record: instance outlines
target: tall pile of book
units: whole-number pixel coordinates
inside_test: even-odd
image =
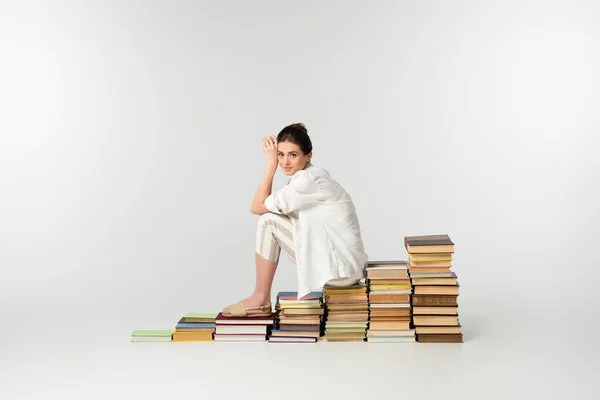
[[[322,299],[322,292],[312,292],[298,300],[297,296],[297,292],[278,292],[275,308],[276,314],[274,327],[269,338],[269,342],[290,343],[315,343],[321,335],[324,311]]]
[[[214,336],[214,340],[220,342],[228,341],[229,342],[265,342],[272,327],[274,320],[274,314],[257,316],[250,315],[246,317],[229,317],[225,316],[220,312],[216,318],[216,328]]]
[[[364,341],[368,322],[368,300],[366,284],[362,281],[353,285],[342,287],[325,285],[323,290],[326,308],[326,313],[325,336],[320,340],[329,342],[342,341]]]
[[[413,318],[418,342],[462,342],[461,327],[458,318],[458,306],[457,301],[459,286],[455,272],[451,272],[454,244],[447,234],[435,235],[415,236],[405,237],[404,241],[409,260],[409,270],[414,292],[412,300],[413,310]]]
[[[215,330],[215,319],[218,313],[199,313],[191,312],[182,317],[176,325],[172,340],[174,342],[201,342],[212,341]]]
[[[415,330],[411,328],[411,311],[410,298],[412,290],[407,270],[407,261],[369,261],[367,267],[368,296],[369,304],[369,324],[367,335],[367,342],[378,342],[415,343]]]

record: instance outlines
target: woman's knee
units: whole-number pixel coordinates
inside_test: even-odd
[[[279,223],[283,223],[287,217],[277,214],[269,212],[264,214],[260,215],[258,222],[258,225],[267,225],[279,222]]]
[[[269,223],[272,219],[271,215],[274,215],[271,213],[265,213],[259,216],[258,225],[265,225]]]

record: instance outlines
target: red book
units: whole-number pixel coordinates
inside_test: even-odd
[[[245,325],[272,325],[274,321],[275,314],[271,314],[270,316],[259,316],[237,317],[231,317],[223,316],[221,312],[217,316],[215,321],[217,325],[222,324]]]

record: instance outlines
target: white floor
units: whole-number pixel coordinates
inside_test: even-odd
[[[504,399],[600,399],[600,349],[591,326],[586,329],[585,314],[570,316],[539,312],[543,308],[504,303],[503,308],[480,303],[463,305],[461,319],[465,344],[378,344],[356,343],[279,344],[259,343],[129,343],[131,321],[109,324],[96,322],[91,315],[79,321],[46,321],[30,316],[3,330],[0,399],[104,399],[109,398],[138,399],[215,398],[236,399],[249,397],[299,399],[341,398],[350,399],[382,398],[449,399],[459,398]]]

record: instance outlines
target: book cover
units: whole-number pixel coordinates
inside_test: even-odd
[[[447,234],[436,234],[432,235],[410,236],[405,237],[404,240],[405,244],[416,246],[446,245],[454,245],[454,244]]]
[[[173,332],[173,330],[134,330],[131,334],[131,336],[152,336],[156,337],[163,336],[163,337],[167,336],[171,336]]]

